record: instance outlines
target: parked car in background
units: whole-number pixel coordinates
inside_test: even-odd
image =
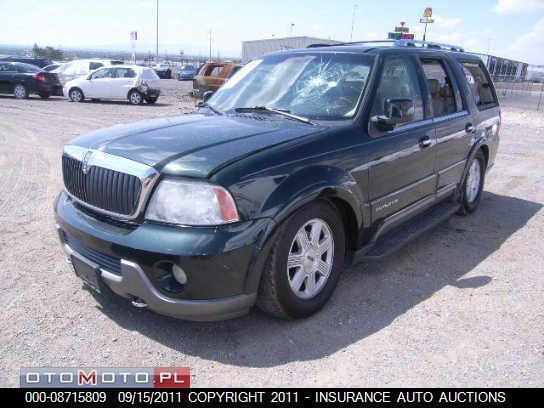
[[[38,66],[17,62],[10,62],[0,61],[0,93],[5,93],[12,94],[18,99],[28,98],[29,94],[37,94],[42,98],[48,98],[52,95],[62,96],[62,88],[56,74],[50,72],[42,71]]]
[[[23,57],[11,56],[7,56],[9,57],[4,57],[0,58],[0,61],[9,62],[19,62],[37,66],[41,68],[42,68],[53,63],[53,61],[49,59],[45,58]]]
[[[76,102],[83,102],[86,98],[93,99],[127,99],[131,104],[138,105],[145,101],[150,104],[155,103],[160,95],[160,81],[154,70],[150,68],[133,65],[116,65],[114,66],[100,68],[89,74],[88,76],[75,79],[65,84],[64,89],[64,95],[68,96],[71,101]]]
[[[76,78],[86,76],[91,72],[99,68],[106,66],[110,66],[123,64],[123,61],[116,60],[92,59],[82,59],[78,60],[74,60],[62,65],[52,72],[58,73],[59,80],[63,86],[68,82]]]
[[[41,69],[48,72],[49,72],[53,71],[59,68],[62,64],[58,63],[53,63],[51,64],[46,66]]]
[[[177,78],[179,81],[188,80],[193,80],[198,71],[197,67],[193,65],[185,65],[181,66],[177,73]]]
[[[202,66],[193,81],[193,93],[198,96],[200,96],[207,91],[216,91],[231,77],[242,67],[242,65],[230,62],[214,62],[212,63],[207,63]]]
[[[248,312],[255,303],[268,314],[284,318],[303,318],[319,310],[329,299],[345,266],[356,261],[382,258],[454,214],[467,215],[479,209],[486,173],[496,161],[501,121],[500,106],[489,74],[480,57],[441,45],[422,42],[398,41],[380,46],[373,42],[284,51],[264,56],[247,64],[237,76],[216,92],[196,114],[156,119],[99,130],[75,139],[64,147],[62,165],[65,189],[55,202],[57,227],[62,246],[77,275],[93,290],[115,293],[128,299],[133,306],[173,316],[197,320],[229,319]]]
[[[159,77],[159,78],[164,79],[170,79],[172,75],[172,71],[171,66],[169,62],[162,62],[157,64],[153,67],[153,68]]]

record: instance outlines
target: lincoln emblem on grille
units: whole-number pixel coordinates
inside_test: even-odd
[[[89,170],[89,161],[92,155],[92,151],[90,150],[86,152],[83,158],[82,165],[82,170],[83,174],[87,174]]]

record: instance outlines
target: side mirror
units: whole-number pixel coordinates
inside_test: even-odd
[[[92,74],[90,75],[88,75],[86,79],[89,80],[93,79],[92,78]]]
[[[384,105],[385,115],[376,115],[371,117],[370,121],[375,124],[378,129],[382,131],[390,131],[400,124],[411,121],[413,118],[415,110],[415,106],[413,100],[409,98],[389,98],[385,100],[385,107]]]
[[[208,101],[214,93],[214,91],[209,90],[205,92],[204,92],[202,96],[202,99],[204,103]]]

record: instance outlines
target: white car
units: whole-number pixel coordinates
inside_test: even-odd
[[[101,67],[117,65],[122,65],[124,62],[117,60],[91,59],[80,59],[68,62],[61,65],[51,72],[56,73],[60,81],[63,86],[71,80],[87,75],[91,72]]]
[[[145,101],[149,104],[155,103],[160,95],[160,80],[154,70],[150,68],[133,65],[115,65],[117,66],[104,67],[96,70],[87,76],[73,80],[65,84],[63,91],[64,95],[74,102],[83,102],[86,98],[93,99],[127,99],[131,104],[138,105]]]

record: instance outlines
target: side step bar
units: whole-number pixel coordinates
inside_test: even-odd
[[[376,242],[372,242],[360,248],[354,255],[354,262],[371,259],[381,259],[391,254],[418,237],[423,233],[438,225],[448,219],[459,210],[460,204],[450,200],[445,200],[420,214],[411,220],[388,232],[377,240]]]

